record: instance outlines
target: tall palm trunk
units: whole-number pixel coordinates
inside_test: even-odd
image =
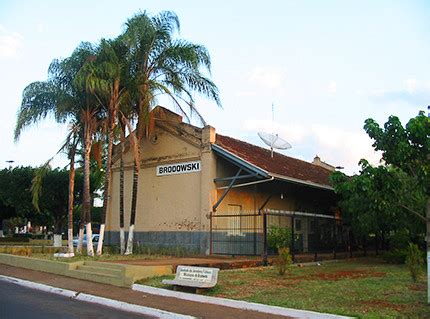
[[[109,190],[111,177],[112,159],[113,144],[114,136],[114,119],[111,119],[111,122],[109,126],[108,139],[108,147],[107,154],[106,171],[104,189],[103,208],[102,212],[100,229],[98,246],[97,247],[97,254],[99,257],[102,253],[102,251],[104,236],[106,218]]]
[[[136,213],[137,200],[138,184],[139,173],[140,163],[140,147],[138,142],[139,140],[136,135],[136,132],[132,132],[129,122],[126,123],[130,132],[130,139],[133,149],[134,160],[133,175],[132,197],[131,201],[130,222],[127,246],[125,254],[128,255],[133,253],[133,241]]]
[[[120,187],[119,191],[120,197],[119,217],[120,229],[120,253],[123,254],[125,253],[125,243],[124,220],[124,161],[123,156],[125,149],[125,128],[121,126],[121,143],[120,166],[120,183],[119,187]]]
[[[139,167],[139,163],[136,161],[134,161],[133,176],[132,200],[131,204],[130,221],[129,231],[127,244],[127,248],[125,254],[128,255],[133,253],[133,240],[135,223],[136,215],[137,197],[138,185]]]
[[[75,169],[74,165],[76,146],[74,145],[76,144],[72,145],[72,149],[70,151],[70,162],[69,183],[68,206],[68,251],[69,255],[74,253],[73,240],[73,219],[74,197],[74,191],[75,173]]]
[[[83,241],[85,225],[84,220],[84,215],[82,211],[81,216],[81,220],[79,224],[78,241],[78,243],[76,251],[78,254],[82,254],[83,252]]]
[[[90,184],[90,156],[92,140],[91,132],[89,124],[87,120],[84,126],[84,175],[83,198],[83,209],[84,221],[86,230],[87,246],[87,256],[94,256],[94,253],[92,239],[91,214],[91,207]]]

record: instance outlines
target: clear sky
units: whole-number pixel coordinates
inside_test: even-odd
[[[7,166],[6,160],[15,160],[14,165],[39,165],[55,154],[64,139],[67,128],[50,121],[43,121],[39,125],[24,131],[18,143],[13,143],[13,131],[23,89],[31,82],[46,79],[48,65],[53,58],[67,57],[81,41],[97,42],[101,38],[115,37],[120,33],[126,20],[141,9],[155,14],[162,10],[175,11],[181,22],[180,37],[206,46],[211,54],[213,79],[220,89],[223,109],[218,109],[213,103],[203,99],[198,99],[198,106],[208,123],[215,127],[219,133],[232,136],[263,146],[257,135],[258,131],[271,131],[271,104],[275,105],[274,130],[291,143],[293,148],[281,153],[310,161],[317,153],[324,161],[345,167],[348,173],[357,172],[359,158],[366,158],[377,164],[379,156],[372,151],[371,142],[362,129],[364,120],[370,116],[383,124],[391,114],[399,116],[404,123],[430,104],[430,3],[426,1],[286,1],[127,1],[29,1],[1,0],[0,5],[0,134],[0,169]],[[60,155],[53,164],[62,166],[67,162]]]

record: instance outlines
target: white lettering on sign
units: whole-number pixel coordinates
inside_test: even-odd
[[[195,161],[191,162],[186,162],[173,164],[165,165],[160,165],[156,167],[156,175],[159,176],[178,174],[182,174],[186,173],[195,172],[201,171],[201,161]]]
[[[213,269],[208,268],[192,267],[182,267],[177,271],[179,272],[178,276],[177,276],[179,280],[186,280],[198,282],[207,282],[209,283],[213,281]]]

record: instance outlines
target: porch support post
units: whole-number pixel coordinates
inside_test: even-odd
[[[259,215],[260,213],[267,204],[272,197],[274,195],[272,194],[271,193],[260,207],[258,210]]]

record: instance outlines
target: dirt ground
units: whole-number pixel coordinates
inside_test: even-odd
[[[261,257],[253,258],[245,258],[237,257],[233,258],[213,257],[202,257],[190,258],[184,257],[186,258],[171,258],[149,259],[124,260],[108,261],[105,262],[109,262],[144,266],[167,265],[173,265],[175,270],[177,265],[199,266],[206,267],[213,267],[223,269],[227,269],[246,268],[260,266],[262,263]]]

